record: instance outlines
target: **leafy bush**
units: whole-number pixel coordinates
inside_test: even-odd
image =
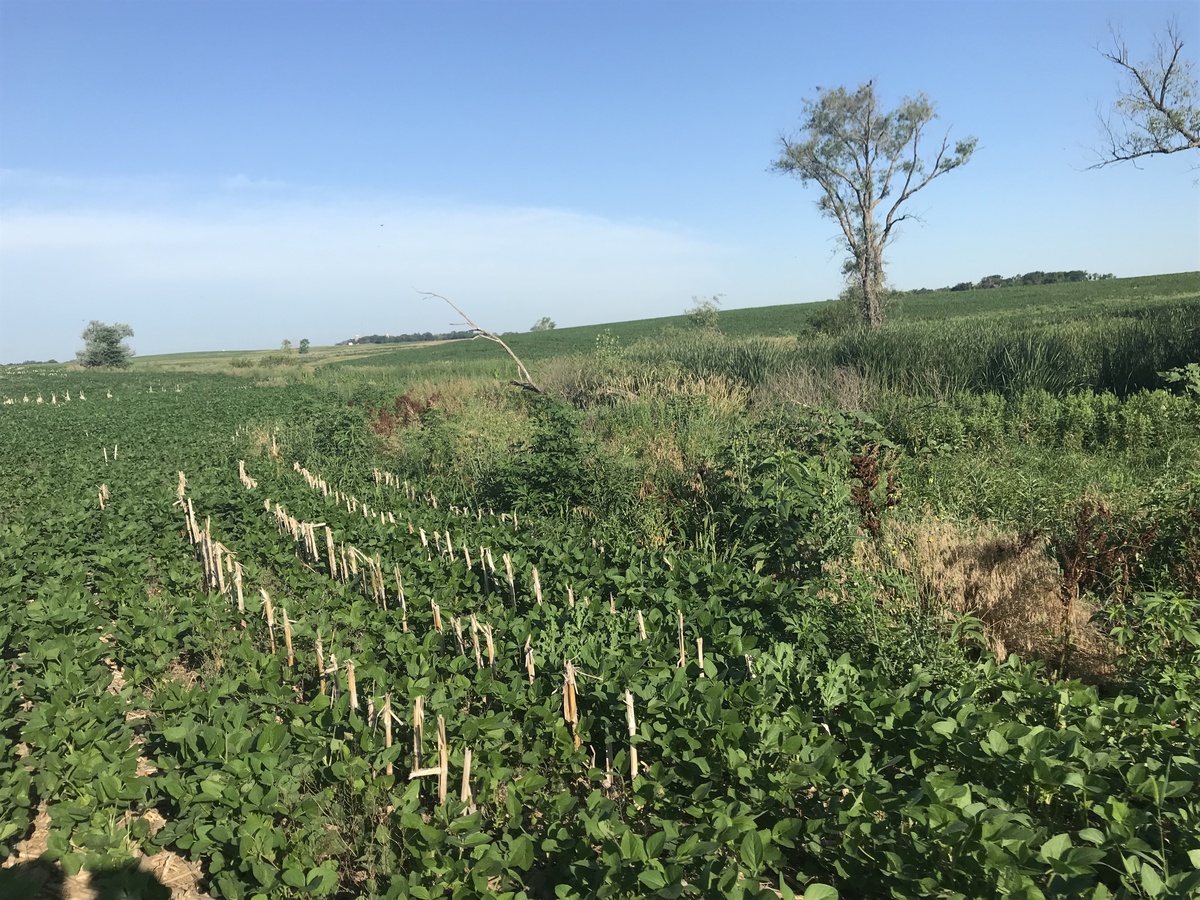
[[[802,334],[810,332],[831,335],[842,335],[862,328],[862,321],[851,299],[844,297],[822,303],[815,303],[803,323]]]
[[[529,434],[489,471],[483,475],[478,492],[480,501],[499,509],[518,509],[522,511],[563,514],[575,511],[589,517],[609,517],[626,510],[637,501],[634,475],[602,461],[582,425],[580,414],[561,401],[545,395],[530,395],[527,400],[531,426]]]
[[[794,414],[780,413],[741,434],[723,453],[716,467],[722,473],[709,488],[705,499],[710,523],[733,558],[741,558],[755,570],[799,579],[814,578],[826,561],[848,556],[859,528],[870,528],[870,521],[888,506],[888,478],[881,485],[872,465],[874,458],[866,448],[879,446],[874,423],[866,418],[812,410]],[[864,460],[872,460],[870,478]]]
[[[1196,399],[1200,399],[1200,363],[1190,361],[1187,365],[1166,371],[1158,373],[1165,383],[1171,385],[1177,390]]]
[[[693,306],[687,310],[685,314],[689,322],[693,327],[713,330],[718,329],[721,303],[724,295],[716,294],[709,297],[692,296]]]

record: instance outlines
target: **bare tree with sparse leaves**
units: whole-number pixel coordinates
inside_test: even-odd
[[[1114,163],[1135,161],[1149,156],[1164,155],[1200,148],[1200,90],[1194,73],[1194,63],[1182,55],[1184,44],[1177,21],[1173,20],[1166,27],[1165,38],[1156,37],[1154,59],[1137,63],[1132,62],[1129,49],[1118,30],[1111,29],[1113,44],[1111,50],[1100,50],[1102,55],[1118,67],[1124,77],[1123,90],[1115,100],[1109,113],[1100,113],[1100,127],[1104,144],[1098,150],[1101,160],[1089,168],[1100,168]]]
[[[948,132],[932,145],[934,153],[922,155],[927,128],[936,116],[933,105],[923,93],[903,100],[895,110],[882,110],[872,82],[866,82],[852,92],[843,87],[828,90],[819,88],[816,100],[804,100],[804,113],[799,136],[779,138],[782,152],[771,168],[817,185],[823,191],[817,208],[840,225],[843,242],[849,253],[844,270],[853,286],[861,319],[872,329],[883,325],[885,289],[883,251],[896,236],[896,226],[916,215],[900,212],[902,205],[936,178],[968,162],[976,147],[976,138],[970,136],[951,145]]]

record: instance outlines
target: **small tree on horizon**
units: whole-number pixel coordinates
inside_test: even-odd
[[[90,367],[129,368],[134,352],[123,340],[134,336],[134,331],[128,324],[118,323],[109,325],[93,319],[81,335],[85,343],[84,349],[77,351],[76,358],[81,366]]]
[[[716,330],[719,325],[720,308],[724,294],[715,294],[710,297],[706,297],[694,295],[692,298],[693,306],[684,312],[691,324],[696,327]]]
[[[555,322],[549,316],[542,316],[530,329],[531,332],[539,332],[552,330],[556,328]]]
[[[284,339],[281,343],[280,349],[284,352],[290,352],[292,348],[292,344],[290,339]]]
[[[306,338],[300,341],[298,349],[300,354],[308,354],[310,346],[310,341]]]

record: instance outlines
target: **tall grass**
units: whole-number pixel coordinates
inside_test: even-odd
[[[621,354],[619,370],[640,383],[674,370],[713,383],[723,380],[744,386],[758,404],[782,398],[815,405],[832,401],[843,406],[860,406],[880,391],[939,398],[962,393],[995,393],[1010,397],[1040,390],[1059,397],[1081,390],[1109,391],[1121,397],[1162,385],[1159,372],[1200,360],[1200,298],[1178,301],[1153,301],[1079,312],[1073,317],[992,315],[919,321],[896,321],[877,331],[858,330],[836,336],[810,332],[797,338],[737,337],[709,329],[667,329],[661,335],[636,342]],[[593,376],[616,378],[612,359],[594,362]],[[585,382],[588,366],[584,361],[579,376]]]
[[[688,374],[700,379],[728,378],[752,388],[761,384],[770,376],[782,370],[788,363],[798,361],[798,351],[794,341],[786,343],[765,338],[734,338],[711,329],[670,330],[658,338],[640,341],[629,349],[629,357],[638,362],[654,365],[673,363]]]
[[[1160,384],[1159,372],[1200,359],[1200,302],[1190,301],[1126,309],[1118,316],[1045,323],[1028,323],[994,317],[892,324],[874,332],[860,331],[836,339],[829,351],[829,363],[852,368],[886,389],[921,395],[943,395],[960,392],[996,392],[1011,396],[1031,390],[1043,390],[1058,395],[1085,388],[1125,395]]]

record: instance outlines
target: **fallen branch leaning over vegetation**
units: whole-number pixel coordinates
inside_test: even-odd
[[[525,381],[510,381],[511,384],[539,394],[546,393],[536,385],[524,364],[504,341],[496,334],[477,325],[454,303],[444,296],[431,292],[420,292],[424,297],[440,299],[445,302],[460,315],[464,318],[464,323],[454,323],[468,325],[475,333],[474,338],[481,337],[500,344],[504,349],[517,364],[519,373]]]

